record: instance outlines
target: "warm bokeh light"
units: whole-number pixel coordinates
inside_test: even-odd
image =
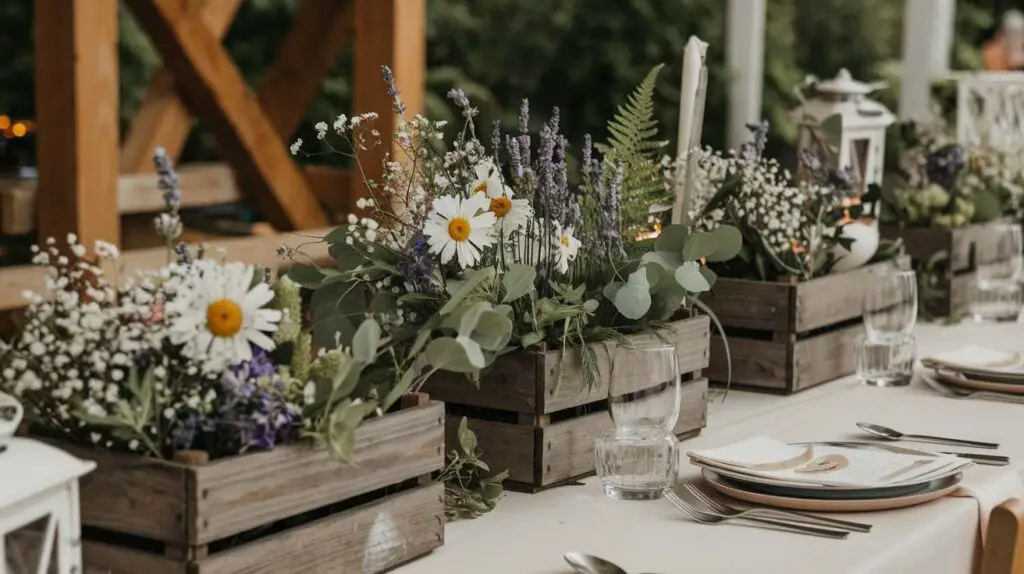
[[[0,115],[0,130],[7,131],[11,126],[11,120],[9,116],[5,115]]]
[[[655,224],[652,231],[639,233],[636,237],[636,241],[642,241],[654,239],[658,237],[662,228],[661,224]]]
[[[11,127],[11,131],[15,137],[23,137],[28,131],[27,125],[21,122],[16,122]]]

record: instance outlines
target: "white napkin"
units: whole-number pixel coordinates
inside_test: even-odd
[[[971,485],[963,484],[950,496],[967,497],[974,498],[978,504],[979,510],[979,522],[982,544],[984,544],[986,539],[989,519],[993,509],[1010,498],[1024,498],[1024,479],[1017,473],[1001,473],[994,473],[986,480],[982,480],[977,476],[972,476]]]

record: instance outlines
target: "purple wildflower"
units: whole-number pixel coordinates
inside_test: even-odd
[[[614,258],[624,258],[625,254],[620,227],[621,227],[621,211],[620,207],[621,195],[624,173],[624,166],[617,164],[612,164],[605,167],[610,171],[604,179],[605,189],[601,189],[601,197],[599,213],[599,232],[602,239],[601,243],[607,254]]]
[[[493,159],[496,167],[500,172],[501,166],[499,159],[502,141],[501,127],[500,120],[495,120],[492,125],[491,142]]]
[[[167,209],[173,213],[177,213],[180,207],[181,199],[181,194],[178,184],[178,178],[173,166],[173,162],[163,147],[158,147],[153,150],[152,159],[155,170],[158,175],[158,187],[163,192],[163,196]]]
[[[403,116],[406,108],[404,103],[400,97],[400,91],[396,86],[393,73],[389,66],[385,65],[382,68],[383,79],[387,85],[387,94],[393,99],[393,108],[396,114]]]
[[[472,107],[468,98],[463,90],[457,88],[453,88],[447,93],[447,97],[453,101],[458,106],[462,112],[462,115],[467,119],[471,119],[477,115],[478,115],[478,110]]]

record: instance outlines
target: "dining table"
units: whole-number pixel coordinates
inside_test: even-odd
[[[1001,443],[998,453],[1011,457],[1010,466],[974,466],[967,469],[957,493],[922,505],[894,510],[829,516],[873,524],[871,533],[854,533],[842,541],[763,528],[735,521],[714,525],[697,524],[665,500],[621,501],[606,496],[597,477],[533,494],[507,493],[494,510],[478,518],[451,522],[446,526],[444,547],[397,570],[398,574],[568,574],[574,571],[562,557],[569,552],[584,552],[612,561],[630,573],[689,574],[762,574],[875,573],[968,574],[978,570],[984,542],[982,535],[990,509],[1011,497],[1024,497],[1024,404],[944,397],[923,383],[920,365],[909,387],[877,387],[864,385],[851,375],[787,397],[734,390],[712,397],[707,426],[699,436],[681,442],[678,483],[701,483],[700,470],[688,462],[687,451],[719,446],[761,435],[789,442],[872,439],[855,425],[866,420],[906,432],[957,437]],[[1013,351],[1024,345],[1024,324],[928,323],[915,327],[919,357],[975,345]],[[903,446],[982,453],[986,451],[899,442]]]

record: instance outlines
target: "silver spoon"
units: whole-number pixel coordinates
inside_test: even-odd
[[[581,574],[628,574],[625,570],[618,566],[606,560],[588,554],[575,552],[571,552],[564,555],[565,560],[575,569]]]
[[[975,448],[994,449],[998,448],[1000,444],[985,442],[941,437],[925,435],[909,434],[902,433],[896,430],[880,425],[870,423],[858,422],[857,426],[864,431],[887,440],[893,441],[906,440],[967,447]]]

